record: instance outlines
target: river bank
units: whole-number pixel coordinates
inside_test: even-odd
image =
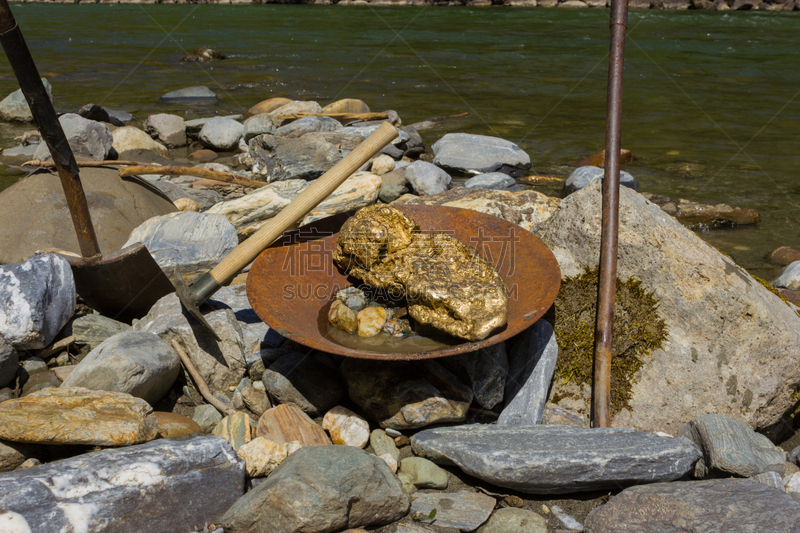
[[[83,1],[77,0],[20,0],[27,3],[59,3],[70,4],[75,3],[88,4],[92,3],[103,4],[187,4],[238,5],[287,4],[310,5],[367,6],[379,7],[426,6],[453,7],[459,6],[476,7],[572,8],[571,9],[610,7],[610,0],[289,0],[106,0]],[[695,10],[718,11],[784,11],[788,12],[800,10],[800,2],[796,0],[772,0],[768,1],[754,0],[629,0],[629,8],[635,10]]]

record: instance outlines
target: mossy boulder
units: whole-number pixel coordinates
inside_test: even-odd
[[[795,394],[800,388],[800,320],[795,307],[784,302],[732,261],[639,194],[627,188],[620,188],[618,274],[621,280],[635,279],[641,282],[641,288],[658,300],[657,314],[663,319],[668,334],[664,342],[641,360],[641,366],[630,374],[630,394],[626,402],[617,402],[611,425],[631,427],[641,430],[675,432],[685,422],[705,413],[717,413],[739,420],[751,428],[771,434],[780,428],[799,402]],[[582,275],[586,267],[595,268],[599,260],[601,225],[601,182],[596,182],[564,199],[551,217],[537,228],[536,233],[556,254],[564,279]],[[551,399],[563,407],[589,414],[590,385],[578,386],[561,378],[554,382]]]

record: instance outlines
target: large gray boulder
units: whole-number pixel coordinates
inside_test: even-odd
[[[0,339],[0,388],[6,387],[12,384],[16,377],[19,367],[19,356],[16,350],[8,343],[4,340]]]
[[[172,213],[151,218],[138,227],[134,229],[124,247],[142,242],[162,269],[170,273],[177,266],[188,284],[215,266],[235,248],[239,242],[235,229],[223,215],[191,212]]]
[[[800,520],[800,507],[789,494],[748,479],[721,479],[714,480],[656,484],[627,488],[608,503],[592,511],[586,519],[586,528],[592,533],[611,533],[628,532],[651,533],[678,533],[722,531],[750,533],[796,531]]]
[[[508,377],[506,381],[506,404],[498,419],[498,425],[541,424],[549,391],[558,356],[558,344],[552,326],[546,321],[541,319],[521,334],[510,350]]]
[[[33,118],[26,100],[20,88],[10,94],[0,102],[0,120],[11,122],[33,122]],[[52,88],[49,82],[44,78],[40,78],[43,84],[47,93],[51,103],[53,102]]]
[[[0,475],[0,521],[3,531],[85,531],[140,531],[145,520],[147,532],[201,531],[206,524],[218,521],[227,509],[244,493],[245,465],[225,440],[211,436],[197,436],[185,440],[163,439],[140,445],[96,451],[44,465],[15,471]],[[146,519],[141,513],[146,508]]]
[[[221,117],[214,117],[205,123],[199,134],[198,138],[201,143],[208,148],[218,151],[230,151],[236,148],[239,144],[239,140],[243,138],[245,129],[243,125],[237,121],[229,118]]]
[[[253,174],[262,177],[269,182],[297,179],[314,180],[335,165],[343,156],[342,151],[329,142],[315,137],[285,138],[267,134],[263,134],[255,137],[249,141],[249,157]]]
[[[677,480],[689,472],[702,454],[689,439],[664,437],[628,429],[608,428],[581,429],[568,426],[546,425],[528,425],[506,426],[472,424],[468,425],[424,430],[414,435],[411,442],[413,451],[439,464],[456,465],[466,473],[495,485],[533,494],[564,493],[606,489],[635,484]]]
[[[105,124],[84,118],[78,114],[68,113],[59,117],[59,121],[75,156],[81,156],[95,160],[102,160],[111,159],[110,155],[112,151],[113,139],[110,129]],[[43,142],[38,147],[34,155],[34,159],[48,160],[52,158],[47,145]]]
[[[221,522],[226,533],[294,533],[300,531],[308,533],[326,533],[344,529],[386,524],[398,520],[409,511],[410,501],[400,482],[382,459],[351,446],[304,447],[290,455],[268,478],[237,501],[227,512]]]
[[[500,169],[511,171],[518,169],[526,169],[530,167],[530,156],[515,144],[509,141],[495,137],[462,133],[451,133],[444,136],[433,145],[434,161],[437,166],[457,172],[479,174],[498,171]]]
[[[736,420],[717,414],[707,414],[696,418],[682,426],[676,435],[692,440],[703,452],[703,457],[698,463],[694,473],[698,477],[704,477],[710,474],[717,476],[733,475],[744,477],[752,477],[765,472],[775,472],[782,475],[785,469],[785,453],[774,445],[767,437],[752,430]]]
[[[653,351],[632,381],[630,407],[613,414],[612,425],[674,434],[683,423],[702,413],[717,413],[739,420],[752,429],[776,427],[782,416],[797,403],[792,391],[800,387],[800,363],[796,347],[800,345],[800,318],[795,307],[785,303],[732,261],[633,190],[623,186],[620,190],[618,276],[623,280],[634,277],[660,301],[657,313],[665,320],[668,337],[662,348]],[[580,275],[586,266],[595,267],[599,259],[601,224],[601,182],[595,182],[563,199],[553,215],[535,231],[556,255],[563,277]],[[588,388],[556,382],[550,398],[558,398],[558,405],[587,414],[590,404]]]
[[[204,315],[211,327],[222,340],[217,340],[202,326],[185,314],[180,302],[175,294],[170,294],[157,301],[147,315],[134,325],[134,330],[154,333],[169,343],[174,339],[179,342],[212,392],[228,393],[236,387],[245,376],[247,369],[244,341],[242,330],[232,310],[228,308],[207,312]]]
[[[26,260],[37,251],[64,250],[80,254],[80,250],[60,180],[57,174],[40,170],[16,183],[0,193],[0,263],[16,263]],[[144,181],[136,178],[120,178],[116,170],[111,168],[81,168],[81,179],[101,251],[105,254],[119,250],[128,238],[132,230],[151,217],[176,211],[175,206],[156,189]]]
[[[144,124],[144,130],[160,143],[169,148],[173,148],[187,145],[186,127],[183,118],[179,116],[170,114],[160,113],[148,116]]]
[[[102,390],[126,393],[145,400],[152,406],[162,399],[169,390],[180,373],[181,366],[179,357],[172,347],[153,333],[133,331],[126,331],[115,335],[106,340],[93,350],[72,370],[64,381],[61,387],[81,387],[93,390]]]
[[[432,196],[442,192],[452,187],[452,177],[436,165],[423,161],[415,161],[406,167],[404,177],[418,195],[423,196]]]
[[[42,348],[50,344],[56,335],[71,317],[76,305],[76,290],[71,268],[65,259],[55,254],[49,254],[34,257],[23,263],[10,265],[0,266],[0,340],[10,343],[17,350]]]

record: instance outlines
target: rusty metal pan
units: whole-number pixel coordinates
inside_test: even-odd
[[[537,237],[520,227],[497,217],[470,210],[439,206],[403,205],[397,207],[417,222],[424,232],[448,232],[475,249],[492,264],[504,280],[509,292],[509,315],[507,324],[482,341],[472,342],[446,337],[435,339],[416,338],[378,342],[344,334],[327,323],[328,310],[339,289],[361,284],[359,280],[350,278],[333,264],[332,255],[340,227],[352,213],[326,218],[287,233],[257,257],[248,275],[247,293],[250,304],[261,319],[280,334],[306,346],[330,353],[359,358],[387,360],[413,360],[435,358],[473,351],[493,345],[517,334],[534,323],[549,309],[556,297],[560,286],[560,270],[554,255]]]

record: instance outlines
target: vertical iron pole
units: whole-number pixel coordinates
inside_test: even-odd
[[[610,383],[612,336],[615,300],[618,235],[620,140],[625,35],[627,24],[628,0],[612,0],[610,25],[611,33],[608,76],[606,138],[605,153],[605,171],[602,196],[602,227],[595,343],[593,402],[593,427],[610,427]]]

